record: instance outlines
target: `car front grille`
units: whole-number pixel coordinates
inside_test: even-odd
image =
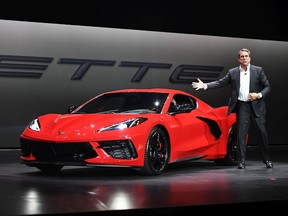
[[[80,162],[86,159],[92,158],[97,156],[97,154],[92,147],[89,142],[67,143],[62,143],[44,142],[34,141],[20,138],[20,143],[23,156],[28,156],[32,153],[34,157],[35,157],[37,161],[48,161],[55,162],[53,161],[62,162]]]

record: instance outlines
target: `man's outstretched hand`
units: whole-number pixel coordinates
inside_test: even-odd
[[[198,78],[197,77],[198,82],[192,82],[191,86],[197,90],[202,89],[206,88],[205,87],[205,84]]]

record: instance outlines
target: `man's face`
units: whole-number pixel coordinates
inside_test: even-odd
[[[238,60],[241,66],[248,66],[250,63],[251,59],[248,52],[244,51],[241,51],[239,56]]]

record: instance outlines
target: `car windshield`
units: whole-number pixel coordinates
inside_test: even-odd
[[[72,113],[160,113],[166,100],[168,95],[167,93],[145,92],[124,92],[120,93],[112,93],[104,94],[96,98],[78,109],[77,109]]]

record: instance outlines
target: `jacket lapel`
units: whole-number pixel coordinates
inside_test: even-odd
[[[249,91],[251,92],[252,91],[252,87],[254,76],[254,69],[252,65],[250,65],[250,78]]]
[[[239,96],[240,82],[240,70],[238,66],[236,73],[235,73],[236,87],[237,93]]]

